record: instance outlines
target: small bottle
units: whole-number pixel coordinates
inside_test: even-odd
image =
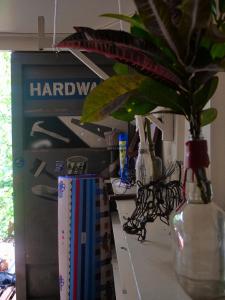
[[[123,183],[127,183],[128,181],[128,160],[127,156],[128,140],[128,135],[125,133],[121,133],[119,136],[119,149],[120,167],[120,176],[121,180]]]
[[[144,185],[149,184],[150,182],[153,178],[153,164],[150,153],[149,148],[149,143],[147,142],[140,142],[139,145],[138,154],[135,167],[136,169],[136,181],[139,182]]]

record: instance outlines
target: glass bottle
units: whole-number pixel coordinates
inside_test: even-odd
[[[158,156],[156,156],[155,152],[155,148],[154,143],[151,143],[150,146],[150,153],[153,165],[153,179],[154,181],[158,179],[162,176],[162,159]]]
[[[139,182],[144,185],[149,184],[152,179],[153,181],[153,164],[149,149],[149,143],[147,142],[141,142],[139,143],[138,154],[135,167],[136,171],[136,181]]]
[[[221,209],[210,199],[204,203],[201,188],[205,186],[199,183],[199,170],[203,170],[207,165],[207,153],[191,153],[189,148],[186,152],[188,162],[185,177],[185,192],[187,201],[174,215],[171,220],[173,241],[174,259],[174,265],[176,274],[179,282],[188,295],[193,299],[200,300],[225,299],[225,215],[223,210]],[[206,151],[204,147],[200,150]],[[206,186],[210,186],[209,181]]]

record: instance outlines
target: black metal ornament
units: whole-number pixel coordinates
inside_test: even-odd
[[[181,165],[182,164],[178,163],[179,172],[179,176],[178,180],[167,181],[174,172],[175,170],[175,165],[170,165],[170,167],[165,171],[163,176],[159,180],[150,182],[148,185],[142,185],[139,181],[137,184],[139,185],[138,194],[136,201],[136,206],[134,211],[131,216],[132,217],[127,218],[125,224],[124,222],[123,229],[128,233],[137,235],[139,241],[144,241],[146,238],[146,224],[150,222],[154,222],[158,216],[161,221],[169,225],[169,217],[172,211],[183,202],[181,179]]]

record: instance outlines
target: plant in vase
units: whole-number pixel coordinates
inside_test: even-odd
[[[144,185],[149,184],[153,179],[153,160],[151,157],[149,146],[149,139],[145,137],[145,130],[144,128],[145,118],[141,116],[136,116],[136,130],[138,131],[139,137],[138,153],[136,161],[135,170],[136,168],[136,182],[141,184]],[[137,186],[137,193],[138,191],[138,184]]]
[[[116,74],[95,88],[85,101],[83,115],[83,121],[96,121],[110,114],[116,118],[131,121],[135,115],[144,115],[158,107],[164,107],[163,112],[183,115],[190,124],[190,139],[186,145],[186,160],[185,183],[187,203],[177,213],[174,217],[172,223],[174,229],[175,247],[175,268],[180,282],[186,291],[195,299],[222,299],[225,295],[225,235],[224,230],[225,221],[224,214],[212,201],[211,185],[206,172],[209,162],[207,151],[207,142],[201,137],[201,127],[213,121],[216,117],[217,113],[214,108],[203,109],[216,90],[218,83],[217,73],[225,71],[225,0],[134,0],[138,12],[132,17],[123,15],[109,14],[104,16],[116,18],[130,23],[131,27],[130,33],[113,30],[96,30],[85,27],[75,27],[76,33],[71,35],[58,44],[57,47],[75,48],[98,53],[104,55],[128,66],[116,65]]]

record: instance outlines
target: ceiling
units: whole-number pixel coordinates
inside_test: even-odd
[[[68,34],[73,32],[73,25],[85,26],[89,26],[93,28],[104,28],[119,29],[120,25],[118,21],[108,18],[100,17],[101,14],[110,12],[115,13],[131,14],[135,11],[133,0],[56,0],[0,0],[0,50],[38,50],[40,47],[40,39],[44,48],[51,48],[52,46],[54,29],[54,12],[56,7],[55,38],[58,40],[62,38]],[[127,25],[123,24],[125,31]],[[38,17],[41,17],[38,24]]]

